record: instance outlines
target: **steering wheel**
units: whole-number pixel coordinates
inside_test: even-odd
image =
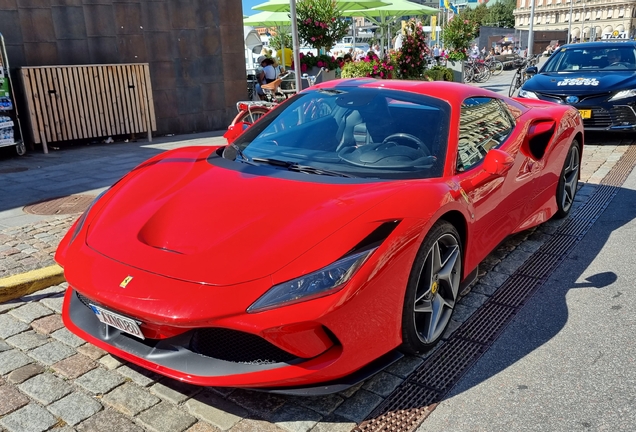
[[[411,134],[403,133],[395,133],[388,136],[379,144],[375,145],[374,149],[383,148],[388,148],[392,146],[406,145],[413,148],[417,150],[421,150],[425,156],[430,156],[430,151],[428,147],[424,143],[424,142],[417,137]],[[395,141],[395,139],[402,141],[406,141],[403,145]]]
[[[615,62],[611,63],[608,67],[612,67],[619,66],[623,68],[628,68],[628,66],[626,62],[624,62],[618,61],[620,62]]]

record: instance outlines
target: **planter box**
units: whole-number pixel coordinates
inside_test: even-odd
[[[453,70],[453,82],[458,82],[463,83],[464,81],[464,62],[462,61],[449,61],[451,60],[447,61],[447,67]]]
[[[325,70],[318,76],[316,80],[316,84],[326,81],[332,80],[336,78],[336,74],[335,70]],[[306,73],[310,76],[317,76],[321,68],[315,67],[310,69]],[[302,89],[308,88],[308,80],[302,78]]]

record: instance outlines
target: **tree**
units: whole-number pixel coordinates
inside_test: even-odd
[[[289,49],[293,48],[292,47],[292,38],[291,34],[281,31],[275,35],[270,37],[269,44],[273,49],[280,50],[284,46]]]
[[[500,27],[513,28],[515,27],[515,20],[513,12],[516,7],[516,0],[501,0],[488,8],[488,14],[482,25],[488,25]]]
[[[296,5],[297,11],[298,33],[300,38],[308,45],[320,50],[330,51],[337,41],[341,39],[348,34],[349,26],[347,22],[341,17],[335,0],[299,0]]]
[[[476,23],[466,18],[465,12],[460,12],[459,14],[454,16],[452,20],[446,24],[442,31],[442,38],[446,46],[451,48],[449,55],[449,60],[463,60],[467,58],[468,54],[467,52],[471,42],[477,34],[478,30]]]
[[[484,23],[488,20],[489,10],[485,3],[480,3],[476,8],[472,9],[468,8],[464,10],[465,18],[473,22],[478,26],[487,25]]]

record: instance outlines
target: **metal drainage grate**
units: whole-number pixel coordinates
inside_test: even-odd
[[[607,207],[636,164],[636,146],[631,146],[584,204],[574,211],[547,242],[536,252],[497,290],[493,296],[453,333],[449,340],[444,343],[392,393],[353,431],[413,431],[419,426],[464,374],[481,356],[497,338],[519,310],[544,283],[551,274],[572,250]]]
[[[23,211],[30,214],[39,215],[56,215],[80,213],[84,212],[95,198],[93,195],[71,195],[68,196],[31,204],[24,207]]]

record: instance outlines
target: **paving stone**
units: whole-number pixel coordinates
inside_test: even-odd
[[[139,415],[136,419],[138,423],[148,430],[156,432],[179,432],[183,431],[192,425],[197,421],[195,417],[187,414],[168,403],[162,402]]]
[[[336,409],[335,414],[357,423],[359,423],[381,403],[383,399],[379,396],[365,390],[361,390],[357,392],[350,398],[346,400]]]
[[[106,355],[106,351],[103,350],[89,343],[87,343],[77,348],[78,353],[80,353],[94,360],[97,360],[105,355]]]
[[[74,379],[97,367],[97,363],[91,359],[81,354],[76,354],[52,365],[52,369],[69,379]]]
[[[457,304],[454,309],[452,319],[460,323],[464,323],[478,308],[468,306],[463,304]]]
[[[286,403],[286,398],[276,394],[258,392],[240,389],[237,389],[229,395],[228,399],[232,401],[246,409],[251,413],[255,413],[259,417],[269,420],[274,412]]]
[[[11,346],[4,341],[5,340],[0,340],[0,352],[6,351],[11,349]]]
[[[31,363],[21,367],[13,371],[8,375],[7,380],[11,383],[15,385],[19,384],[23,382],[36,375],[43,373],[46,370],[40,365],[35,363]]]
[[[205,422],[199,421],[193,425],[193,426],[186,430],[186,432],[221,432],[221,430]],[[236,431],[234,430],[241,424],[239,423],[232,428],[229,432],[243,432],[239,429]],[[263,432],[268,432],[270,429],[264,429]],[[257,428],[254,432],[261,432]],[[265,423],[265,425],[270,425],[270,423]],[[280,429],[276,428],[277,431],[280,431]],[[242,422],[246,420],[240,421]]]
[[[28,404],[29,403],[29,399],[21,393],[14,387],[9,385],[2,385],[0,388],[0,417],[12,412]]]
[[[328,395],[301,397],[298,398],[294,401],[300,405],[313,410],[324,416],[330,415],[345,399],[337,394],[328,394]]]
[[[125,378],[116,373],[99,368],[90,371],[76,379],[75,383],[89,392],[93,394],[104,394],[125,382]]]
[[[252,419],[248,418],[242,420],[232,427],[229,432],[280,432],[284,430],[271,423],[266,421],[256,419]],[[205,425],[206,424],[201,422],[189,429],[185,432],[197,432],[218,431],[218,428],[210,429],[206,429],[200,428],[195,430],[195,427],[200,424]]]
[[[99,359],[100,363],[109,370],[113,370],[123,365],[124,363],[118,359],[111,355],[107,355]]]
[[[135,365],[123,365],[115,370],[116,371],[136,384],[142,387],[147,387],[152,384],[156,382],[161,376],[157,374],[142,368]]]
[[[40,300],[40,303],[44,304],[47,307],[57,313],[60,314],[62,313],[62,308],[64,299],[64,295],[56,295]]]
[[[9,351],[0,352],[0,375],[4,375],[23,366],[32,362],[30,358],[21,352],[17,350],[11,350]]]
[[[494,286],[490,285],[480,284],[476,284],[470,292],[482,294],[487,296],[491,296],[497,291],[499,287]]]
[[[282,429],[292,432],[306,432],[310,430],[322,419],[321,415],[314,411],[291,403],[287,403],[279,410],[275,413],[272,419],[272,422]]]
[[[72,333],[66,328],[62,328],[55,331],[50,336],[65,344],[72,347],[76,348],[86,343],[85,341]]]
[[[2,426],[11,432],[41,432],[47,430],[57,423],[58,421],[50,412],[38,405],[33,403],[26,406],[0,419],[0,425]]]
[[[178,405],[182,403],[196,394],[203,390],[201,387],[192,385],[174,380],[170,379],[165,379],[159,383],[154,384],[149,391],[162,399]]]
[[[462,298],[460,304],[469,307],[479,308],[487,301],[489,297],[483,294],[475,292],[471,292],[471,293]]]
[[[444,340],[448,340],[457,329],[461,326],[462,322],[459,322],[452,318],[449,323],[442,336],[443,341]],[[427,353],[423,355],[422,354],[422,358],[427,358],[430,354],[430,352]]]
[[[16,318],[26,323],[30,323],[36,319],[53,314],[53,311],[46,307],[38,303],[28,303],[15,309],[13,309],[8,313]]]
[[[72,355],[76,352],[73,348],[57,341],[51,341],[51,342],[36,348],[28,352],[28,355],[41,363],[49,366]]]
[[[512,275],[533,253],[518,249],[517,249],[508,256],[499,264],[494,268],[494,271],[508,275]]]
[[[509,275],[501,273],[494,271],[492,271],[478,281],[481,284],[490,285],[494,287],[499,287],[508,279]]]
[[[60,315],[55,314],[33,321],[31,324],[32,328],[39,333],[47,335],[59,329],[64,327],[62,319]]]
[[[22,383],[18,387],[21,391],[42,404],[47,405],[63,397],[72,392],[72,388],[69,384],[50,373],[42,373],[44,374],[37,375]]]
[[[129,416],[134,416],[160,402],[160,399],[152,395],[133,384],[127,383],[117,388],[105,395],[102,399],[104,403],[117,410]]]
[[[356,427],[356,423],[350,421],[344,418],[334,415],[325,418],[314,427],[310,432],[349,432]]]
[[[223,430],[228,430],[242,419],[248,415],[247,411],[233,403],[222,398],[213,392],[207,390],[198,394],[193,398],[188,400],[184,405],[188,412],[196,417],[213,425]]]
[[[99,412],[86,420],[76,427],[78,432],[110,432],[114,431],[119,432],[143,432],[143,428],[133,423],[132,421],[121,414],[111,410],[107,409]]]
[[[423,359],[416,356],[407,355],[390,366],[385,371],[403,378],[405,378],[413,372],[423,363]]]
[[[362,388],[371,392],[379,395],[385,397],[387,396],[404,381],[399,377],[382,371],[376,374],[370,379],[365,382]]]
[[[40,334],[33,331],[27,331],[22,333],[12,336],[6,339],[6,342],[13,346],[22,350],[27,351],[37,347],[43,345],[48,342],[48,336]]]
[[[26,302],[22,300],[18,299],[14,299],[0,304],[0,313],[3,313],[11,310],[26,304]],[[2,263],[0,259],[0,277],[9,276],[7,275],[9,274],[5,275],[2,273]]]
[[[20,321],[12,316],[8,314],[0,315],[0,338],[5,340],[9,337],[15,335],[24,331],[28,329],[29,325],[25,323]]]
[[[74,426],[102,410],[102,404],[93,398],[81,393],[77,392],[69,395],[48,406],[48,410],[55,415],[61,418],[69,425]]]

